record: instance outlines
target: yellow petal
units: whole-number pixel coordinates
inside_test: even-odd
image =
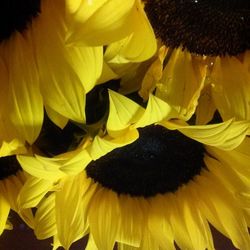
[[[74,8],[69,9],[69,11],[74,11],[69,18],[69,22],[71,21],[73,23],[72,28],[72,32],[69,36],[67,42],[73,44],[87,44],[92,46],[105,45],[123,38],[131,33],[133,29],[134,18],[133,18],[132,8],[135,8],[135,0],[128,0],[124,1],[120,0],[95,0],[91,1],[84,1],[76,7],[74,4]],[[67,0],[69,6],[71,5],[72,0]]]
[[[36,157],[30,156],[19,155],[17,158],[23,169],[30,174],[38,178],[48,180],[55,181],[65,176],[65,173],[60,170],[61,165],[54,160],[52,159],[39,156],[34,156]]]
[[[156,97],[152,95],[150,95],[148,103],[145,111],[138,121],[132,126],[136,128],[143,127],[159,122],[160,122],[164,119],[168,119],[173,117],[175,115],[174,111],[167,103]]]
[[[107,129],[109,134],[114,137],[120,136],[130,125],[132,123],[137,120],[137,116],[138,117],[142,114],[143,110],[144,109],[137,104],[124,96],[117,93],[113,91],[109,90],[109,101],[110,99],[109,115],[107,123]]]
[[[8,107],[9,113],[9,117],[18,132],[20,137],[26,140],[31,144],[33,143],[38,136],[41,129],[43,118],[43,100],[40,91],[39,80],[39,76],[35,59],[32,44],[20,34],[16,33],[14,37],[8,42],[9,47],[8,50],[8,55],[9,85],[9,103]]]
[[[93,160],[99,159],[101,156],[105,155],[111,151],[116,148],[125,146],[135,141],[139,136],[139,135],[138,131],[134,129],[123,135],[115,139],[109,138],[110,137],[103,138],[96,136],[93,142],[89,148],[87,148],[88,151],[90,155]]]
[[[55,206],[56,210],[56,221],[58,236],[59,241],[64,248],[69,249],[72,243],[79,239],[83,236],[85,228],[83,217],[84,210],[83,209],[83,202],[82,197],[83,191],[83,187],[82,183],[85,182],[81,175],[79,175],[74,177],[65,179],[61,185],[60,191],[56,192]]]
[[[141,88],[139,92],[140,96],[142,96],[144,100],[148,100],[150,92],[151,94],[154,89],[155,89],[156,85],[160,80],[162,77],[163,63],[167,53],[168,50],[169,49],[164,46],[162,46],[158,51],[158,55],[157,57],[150,66],[147,71],[145,75],[141,84]]]
[[[6,199],[10,206],[10,207],[16,211],[18,211],[17,200],[18,195],[23,185],[22,181],[20,180],[18,176],[13,175],[8,178],[1,181],[0,182],[0,189],[2,196]]]
[[[43,18],[38,18],[33,26],[33,34],[37,58],[37,64],[39,69],[40,85],[43,98],[46,105],[63,116],[76,121],[83,122],[85,118],[84,108],[85,104],[85,91],[80,78],[78,75],[80,64],[75,69],[77,60],[81,62],[85,59],[80,59],[81,49],[69,48],[65,46],[66,24],[65,26],[63,3],[62,1],[42,1],[41,9],[41,13],[43,13]],[[88,78],[89,79],[92,77],[92,73]],[[94,58],[90,61],[93,62]]]
[[[73,155],[63,163],[62,164],[61,170],[68,175],[75,175],[79,173],[84,170],[87,165],[92,161],[92,159],[89,154],[86,150],[78,149],[80,150],[75,150]]]
[[[42,201],[39,205],[37,209],[35,214],[34,225],[34,232],[37,238],[40,239],[45,239],[55,235],[56,233],[56,229],[55,210],[55,193],[51,194]]]
[[[186,189],[182,189],[178,194],[178,205],[180,208],[180,215],[183,222],[183,227],[186,227],[188,235],[190,240],[186,242],[187,248],[194,249],[214,249],[211,231],[210,230],[209,225],[206,219],[200,211],[198,206],[200,197],[194,196],[192,191],[196,191],[197,186],[195,185],[194,190]],[[191,188],[191,185],[188,187]]]
[[[29,177],[27,181],[26,181],[19,194],[18,201],[18,207],[21,209],[31,208],[36,206],[42,199],[46,194],[47,192],[51,190],[53,186],[53,182],[51,181],[39,179],[35,177]]]
[[[86,250],[98,250],[98,249],[95,244],[92,234],[90,234],[88,240],[87,247],[86,245]]]
[[[249,249],[250,245],[250,239],[246,223],[243,212],[239,206],[236,200],[232,194],[228,192],[216,178],[215,176],[203,176],[199,181],[201,197],[205,197],[203,200],[202,212],[215,227],[229,238],[230,238],[235,246],[240,249]]]
[[[208,85],[204,87],[201,93],[201,96],[199,97],[198,104],[195,114],[196,114],[196,124],[206,124],[210,121],[211,121],[213,117],[216,110],[215,104],[214,104],[211,91],[211,85]]]
[[[215,174],[217,174],[221,176],[221,178],[226,177],[226,179],[231,180],[231,183],[228,183],[227,185],[235,188],[243,190],[250,185],[250,171],[249,167],[250,157],[249,152],[245,154],[239,151],[239,147],[229,152],[227,151],[223,151],[213,147],[206,147],[206,151],[218,160],[217,162],[216,160],[217,165],[223,164],[223,168],[219,166],[215,167],[212,168],[215,164],[216,163],[210,164],[208,165],[212,167],[210,171],[211,171]],[[204,160],[207,161],[207,160],[212,161],[212,159],[205,157]],[[239,177],[241,180],[241,184],[238,180]],[[248,149],[250,144],[248,142]]]
[[[152,235],[162,249],[166,249],[173,250],[175,249],[174,244],[174,237],[170,222],[169,210],[171,209],[167,201],[167,196],[163,195],[158,195],[148,202],[150,202],[150,209],[148,225],[150,231]]]
[[[10,206],[6,199],[1,195],[0,196],[0,219],[1,217],[0,224],[0,235],[2,234],[5,228],[6,224],[10,209]]]
[[[92,232],[93,238],[98,249],[108,250],[112,250],[114,246],[116,238],[118,227],[120,220],[120,213],[118,203],[118,199],[115,193],[109,190],[104,189],[100,188],[94,196],[91,202],[91,207],[89,211],[89,219],[90,231]]]
[[[0,191],[1,193],[5,198],[8,202],[11,208],[12,209],[19,214],[19,215],[25,222],[29,227],[33,228],[33,215],[31,209],[19,209],[18,202],[18,196],[22,187],[23,187],[22,172],[19,172],[15,175],[9,176],[8,178],[1,181],[0,182]]]
[[[27,150],[23,142],[22,142],[17,139],[13,139],[12,141],[8,142],[3,142],[0,148],[0,155],[1,157],[13,155],[18,154],[23,154],[27,152]]]
[[[55,124],[60,128],[63,129],[66,125],[67,124],[69,119],[63,116],[49,107],[47,106],[46,107],[45,106],[46,112],[51,121]]]
[[[80,80],[85,91],[85,93],[88,93],[95,85],[97,81],[100,77],[102,72],[103,60],[103,48],[101,47],[89,47],[84,46],[80,47],[72,47],[66,48],[67,54],[66,53],[66,58],[69,64],[72,68]]]
[[[8,108],[9,104],[9,99],[8,101],[9,95],[6,93],[9,93],[9,78],[8,74],[7,66],[2,57],[0,57],[0,80],[1,84],[0,95],[1,102],[0,109],[0,138],[1,142],[4,141],[9,141],[14,139],[12,138],[17,138],[18,134],[16,130],[10,120],[9,113],[10,112]]]
[[[145,226],[146,228],[146,221],[144,221],[144,215],[143,211],[144,211],[141,205],[141,199],[135,197],[131,198],[130,196],[124,195],[120,195],[119,197],[119,201],[121,209],[121,222],[117,237],[117,241],[131,246],[138,247],[139,247],[141,243],[143,227]]]
[[[59,240],[57,235],[54,235],[53,237],[53,241],[52,246],[53,246],[52,250],[55,250],[62,246]]]
[[[239,60],[234,57],[222,57],[224,58],[217,57],[211,77],[214,84],[213,85],[212,92],[215,104],[224,120],[234,117],[239,120],[250,119],[250,84],[249,86],[250,78],[250,74]]]
[[[241,144],[245,137],[249,132],[249,121],[238,121],[234,122],[232,119],[225,122],[209,125],[205,125],[187,126],[179,125],[176,123],[165,121],[161,123],[164,126],[169,129],[178,129],[182,133],[187,136],[202,143],[206,145],[214,146],[224,150],[231,150],[235,148]]]
[[[118,76],[112,69],[104,60],[103,62],[103,66],[101,76],[98,78],[97,83],[98,84],[104,83],[110,80],[118,78]]]
[[[156,39],[152,28],[143,9],[142,4],[140,0],[135,0],[135,7],[132,11],[132,19],[134,20],[133,25],[133,33],[127,37],[120,41],[111,44],[109,49],[113,49],[117,51],[119,56],[122,57],[131,62],[140,62],[150,58],[155,53],[157,48]]]
[[[188,249],[189,246],[190,248],[190,243],[191,241],[190,236],[187,231],[187,229],[182,219],[181,212],[181,208],[178,204],[178,202],[176,194],[169,196],[169,202],[168,208],[169,206],[170,220],[170,224],[171,222],[174,238],[177,244],[180,248],[181,249]]]
[[[157,86],[156,95],[157,96],[164,100],[176,109],[182,119],[187,120],[192,116],[195,110],[200,93],[204,85],[205,75],[205,68],[201,71],[198,70],[193,63],[192,57],[190,53],[186,51],[182,51],[181,49],[175,49],[172,54],[167,64],[164,69],[162,78],[160,82]]]

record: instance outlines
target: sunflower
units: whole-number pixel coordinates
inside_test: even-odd
[[[224,121],[233,117],[240,120],[243,119],[249,119],[250,115],[249,101],[250,99],[250,55],[249,51],[250,47],[250,4],[248,0],[210,1],[206,0],[188,1],[166,0],[146,0],[144,9],[147,15],[161,45],[166,46],[166,51],[162,65],[163,67],[162,75],[160,79],[152,79],[150,88],[147,81],[142,87],[141,94],[146,100],[149,91],[156,88],[156,95],[175,107],[179,109],[180,116],[187,121],[195,111],[196,106],[197,123],[204,124],[208,122],[213,116],[217,108]]]
[[[33,215],[31,209],[20,209],[17,201],[19,193],[24,185],[27,179],[26,174],[22,170],[16,158],[16,154],[21,154],[26,153],[26,149],[18,140],[14,140],[9,143],[5,142],[1,148],[1,152],[0,165],[1,165],[0,172],[0,212],[1,216],[0,225],[0,234],[2,234],[5,229],[12,229],[12,225],[8,217],[10,210],[15,211],[24,221],[28,225],[33,229]]]
[[[221,123],[210,125],[189,125],[180,120],[173,119],[177,113],[170,108],[166,103],[151,95],[146,109],[120,94],[110,91],[110,110],[105,130],[92,140],[86,137],[81,145],[76,150],[50,158],[36,156],[18,156],[18,160],[25,171],[32,175],[32,185],[24,188],[19,199],[20,208],[36,206],[35,223],[35,233],[39,239],[54,237],[54,249],[61,245],[68,249],[73,242],[89,233],[88,249],[113,249],[116,241],[119,249],[175,249],[174,242],[182,249],[214,249],[209,223],[231,240],[236,247],[247,250],[250,246],[250,240],[247,228],[249,224],[249,177],[248,164],[250,156],[248,151],[250,140],[246,136],[249,132],[249,122],[229,120]],[[36,192],[26,193],[32,186]]]

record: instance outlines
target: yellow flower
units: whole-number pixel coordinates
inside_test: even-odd
[[[54,249],[61,245],[68,250],[72,243],[87,234],[90,235],[87,249],[97,249],[112,250],[116,241],[120,249],[175,249],[174,241],[183,249],[214,249],[209,223],[229,238],[237,248],[246,249],[250,248],[250,240],[247,228],[249,224],[249,177],[248,164],[250,157],[248,150],[250,141],[246,136],[249,132],[249,122],[228,120],[222,123],[211,125],[190,126],[179,120],[171,119],[176,114],[166,103],[151,95],[146,110],[129,99],[110,90],[110,111],[105,131],[90,141],[86,138],[81,146],[77,150],[51,158],[36,156],[18,156],[18,160],[24,169],[33,176],[33,182],[52,182],[47,186],[50,190],[35,184],[36,193],[26,195],[26,190],[22,190],[23,195],[20,199],[20,208],[37,206],[35,217],[35,234],[41,239],[54,236]],[[41,194],[39,201],[36,199]],[[156,123],[161,125],[151,125]]]
[[[32,156],[26,155],[19,155],[18,159],[23,169],[31,175],[19,194],[18,203],[21,208],[25,209],[38,206],[38,208],[35,219],[35,233],[39,239],[48,238],[55,234],[55,219],[52,215],[54,211],[50,202],[44,200],[45,195],[49,192],[61,189],[61,182],[69,176],[75,176],[84,170],[87,165],[93,160],[99,158],[116,148],[124,146],[131,143],[139,137],[138,128],[152,124],[172,115],[170,107],[165,103],[157,98],[151,96],[146,109],[143,108],[127,98],[113,91],[109,91],[110,107],[110,111],[107,123],[107,133],[100,131],[100,135],[96,136],[93,140],[87,133],[78,149],[58,155],[53,158],[49,158],[39,155]],[[68,234],[70,245],[75,239],[75,235]],[[164,111],[158,108],[159,106],[164,107]],[[49,199],[53,200],[54,194]],[[45,210],[47,211],[44,215]]]
[[[0,213],[1,217],[0,222],[0,234],[2,234],[5,229],[12,229],[12,225],[8,218],[10,210],[14,211],[24,220],[26,224],[33,228],[34,220],[33,215],[31,209],[23,209],[18,206],[18,196],[25,183],[27,179],[27,175],[23,172],[16,158],[15,154],[19,154],[26,153],[26,149],[21,143],[16,140],[14,140],[9,143],[4,143],[0,149],[1,153],[0,164],[1,164],[0,173]]]
[[[241,2],[229,1],[223,3],[207,1],[174,1],[176,0],[159,1],[147,0],[145,4],[145,11],[155,32],[157,37],[168,49],[163,62],[163,70],[161,79],[151,81],[151,87],[156,88],[156,96],[160,97],[179,110],[180,117],[186,120],[190,118],[195,111],[196,107],[197,123],[204,124],[211,120],[217,108],[224,121],[233,117],[239,120],[244,119],[249,119],[250,115],[250,73],[249,14],[249,5],[247,1],[239,1]],[[151,89],[148,81],[142,85],[141,94],[146,100],[148,93]]]

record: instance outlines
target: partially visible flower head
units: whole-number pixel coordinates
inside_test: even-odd
[[[148,93],[154,91],[157,96],[176,108],[179,112],[180,118],[186,120],[190,119],[193,114],[196,113],[196,122],[200,124],[208,123],[212,118],[216,110],[218,110],[223,120],[227,120],[233,117],[240,120],[245,119],[249,119],[250,115],[250,41],[250,2],[246,0],[213,1],[203,0],[149,0],[145,2],[145,11],[156,34],[159,44],[159,51],[158,56],[149,68],[144,77],[140,91],[140,95],[146,100],[148,97]],[[162,53],[164,45],[167,51]]]
[[[18,156],[19,163],[31,176],[19,197],[19,206],[23,208],[38,207],[35,216],[35,233],[40,240],[54,236],[54,247],[61,246],[69,248],[73,242],[90,232],[89,247],[112,250],[116,241],[121,247],[125,244],[135,247],[142,247],[153,250],[154,246],[173,249],[174,240],[182,248],[200,249],[213,248],[213,243],[208,221],[233,241],[236,247],[246,247],[250,244],[247,229],[248,213],[243,212],[245,201],[235,197],[232,193],[247,192],[245,180],[249,180],[249,172],[245,172],[249,157],[246,151],[250,141],[245,137],[249,132],[249,122],[229,120],[218,124],[193,126],[175,118],[176,112],[166,103],[151,94],[146,109],[128,98],[113,91],[109,91],[109,112],[106,124],[100,133],[92,139],[85,136],[82,144],[75,150],[50,158],[38,155],[30,155]],[[188,236],[182,239],[182,230]],[[146,246],[148,237],[152,243]],[[226,158],[231,159],[232,165]],[[35,192],[28,192],[32,188]],[[212,210],[216,208],[216,215]],[[67,227],[70,222],[72,227]]]
[[[229,55],[234,56],[246,51],[250,49],[250,2],[246,0],[185,0],[181,1],[177,0],[147,0],[145,6],[145,10],[153,27],[156,34],[162,41],[166,45],[173,48],[186,48],[189,52],[202,55],[217,56]]]

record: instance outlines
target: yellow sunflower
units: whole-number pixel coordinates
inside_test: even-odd
[[[203,124],[209,121],[213,116],[215,109],[217,109],[224,120],[234,117],[237,119],[249,119],[250,115],[250,108],[249,104],[250,96],[250,51],[249,53],[250,45],[250,6],[249,1],[245,0],[237,1],[232,0],[226,1],[211,1],[207,0],[189,1],[165,0],[146,0],[144,9],[160,43],[167,47],[163,59],[162,65],[163,69],[161,78],[158,79],[159,74],[152,78],[150,85],[148,80],[142,85],[141,94],[146,100],[149,91],[156,88],[156,95],[169,103],[179,109],[180,114],[182,118],[188,120],[194,112],[197,105],[198,105],[196,112],[198,123]],[[152,76],[152,68],[150,72]]]
[[[20,209],[17,202],[18,196],[20,191],[24,185],[27,179],[26,174],[22,170],[16,158],[16,154],[21,154],[26,153],[26,149],[23,144],[16,140],[14,140],[9,143],[3,143],[0,151],[1,155],[0,162],[1,167],[0,168],[0,216],[1,214],[0,223],[0,234],[2,234],[5,229],[12,229],[11,219],[8,218],[10,210],[12,210],[19,214],[20,217],[33,229],[33,215],[31,209]]]
[[[182,249],[214,249],[209,223],[231,240],[236,247],[247,250],[250,246],[250,239],[247,229],[249,222],[249,177],[248,164],[250,157],[248,150],[250,141],[246,136],[249,132],[249,122],[232,120],[212,125],[190,126],[180,120],[171,119],[177,114],[166,103],[151,95],[146,109],[120,94],[110,91],[110,110],[105,131],[96,136],[93,141],[87,137],[78,149],[52,158],[38,156],[18,156],[18,160],[25,171],[33,175],[30,184],[22,189],[19,201],[20,208],[37,207],[35,218],[35,233],[40,240],[54,235],[54,249],[61,245],[68,250],[73,242],[89,233],[88,249],[97,249],[112,250],[116,241],[119,249],[175,249],[174,242]],[[27,192],[33,187],[34,192]],[[161,125],[151,125],[157,122]]]

